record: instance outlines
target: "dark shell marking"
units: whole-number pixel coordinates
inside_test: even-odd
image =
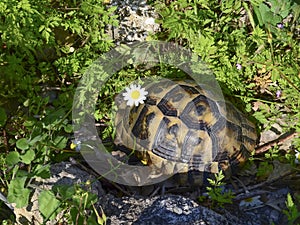
[[[226,170],[229,166],[235,168],[249,157],[254,149],[257,137],[255,126],[239,111],[229,102],[216,99],[206,90],[201,89],[197,84],[189,81],[177,81],[163,80],[158,83],[154,83],[144,86],[148,94],[145,103],[138,106],[128,107],[125,100],[119,105],[115,120],[116,130],[116,135],[115,144],[124,146],[130,149],[138,150],[145,153],[143,157],[147,157],[151,162],[160,165],[167,161],[177,162],[186,164],[185,171],[190,174],[194,171],[216,173],[220,168]],[[172,173],[172,171],[167,171],[167,173]]]

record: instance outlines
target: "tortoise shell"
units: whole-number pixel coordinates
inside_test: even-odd
[[[116,99],[118,109],[115,118],[116,133],[115,144],[124,146],[130,149],[137,150],[141,159],[149,163],[154,164],[159,168],[165,166],[163,173],[173,174],[176,166],[166,166],[169,162],[176,162],[184,165],[180,172],[198,171],[203,172],[216,173],[221,169],[225,171],[231,168],[235,168],[249,157],[254,149],[257,137],[255,126],[239,111],[230,103],[221,98],[215,96],[212,90],[204,85],[200,87],[199,85],[192,81],[172,81],[168,79],[150,83],[144,87],[148,94],[144,103],[137,106],[127,106],[125,100],[120,98]]]

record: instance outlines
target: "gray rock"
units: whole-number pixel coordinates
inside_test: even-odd
[[[111,195],[107,195],[100,198],[99,201],[101,204],[108,219],[107,224],[110,225],[124,224],[143,225],[159,224],[162,225],[188,224],[203,225],[207,224],[222,225],[241,225],[248,224],[236,217],[228,213],[223,215],[219,214],[214,211],[199,205],[194,201],[190,199],[181,196],[173,195],[158,197],[158,196],[150,198],[136,197],[128,197],[116,198]]]
[[[152,7],[143,0],[128,1],[118,0],[112,0],[110,5],[117,6],[117,10],[116,10],[115,14],[118,15],[119,25],[118,27],[108,27],[107,32],[117,44],[122,43],[131,43],[137,41],[144,41],[148,35],[160,31],[160,25],[154,22],[158,15],[154,10],[154,8]]]
[[[169,194],[164,196],[156,196],[152,197],[142,196],[116,197],[110,194],[106,194],[102,188],[101,183],[86,171],[77,166],[67,162],[55,164],[51,167],[52,176],[48,179],[40,180],[34,184],[40,187],[35,189],[29,206],[19,209],[13,209],[16,216],[17,224],[39,224],[43,223],[43,219],[38,210],[38,197],[41,189],[50,189],[56,184],[74,185],[75,184],[83,184],[88,180],[95,181],[91,187],[93,193],[98,194],[99,198],[97,205],[102,207],[104,212],[107,217],[107,225],[131,224],[136,225],[142,225],[159,224],[164,225],[187,224],[204,225],[208,224],[219,225],[264,225],[273,222],[277,225],[286,223],[282,214],[282,209],[284,209],[286,196],[290,189],[284,188],[271,192],[265,191],[265,201],[260,207],[246,210],[238,210],[238,201],[235,201],[231,209],[220,209],[216,212],[200,205],[195,201],[189,198],[178,195]],[[46,222],[47,225],[53,225],[57,223],[57,220]],[[64,219],[63,212],[58,215],[58,218]]]
[[[37,179],[34,185],[38,187],[34,190],[29,203],[28,207],[18,208],[14,208],[14,212],[16,216],[16,224],[26,224],[35,225],[43,224],[43,220],[42,216],[39,212],[38,197],[42,190],[50,190],[53,186],[58,184],[71,186],[75,184],[82,184],[84,189],[84,185],[88,180],[91,181],[91,191],[99,196],[104,195],[104,190],[103,190],[100,182],[96,178],[86,171],[82,170],[78,166],[74,165],[69,162],[63,162],[52,165],[50,169],[51,171],[51,177],[47,179]],[[53,225],[58,223],[57,219],[52,221],[48,221],[45,225]],[[64,212],[61,212],[57,217],[58,219],[62,217]]]

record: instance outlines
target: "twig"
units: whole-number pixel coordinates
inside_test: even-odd
[[[57,8],[57,10],[79,10],[81,8],[70,8],[64,7],[66,8]]]
[[[3,140],[4,138],[3,142],[5,149],[8,154],[9,151],[9,147],[7,138],[7,134],[5,128],[3,130]]]
[[[294,130],[292,130],[282,135],[278,138],[274,140],[260,146],[255,149],[255,154],[259,154],[263,153],[267,151],[276,145],[277,145],[281,144],[290,139],[295,138],[298,133]]]
[[[90,35],[88,35],[83,41],[80,46],[81,47],[82,47],[86,44],[90,37]]]
[[[79,162],[74,159],[75,158],[70,157],[69,159],[72,164],[78,166],[79,168],[84,170],[96,177],[96,179],[105,179],[106,181],[105,177],[101,176],[100,176],[95,172],[91,169],[88,168]],[[109,183],[113,185],[113,186],[124,194],[128,196],[131,196],[131,194],[122,188],[117,184],[113,182],[108,181],[110,182]]]
[[[287,82],[299,92],[300,92],[300,89],[288,78],[282,73],[280,73],[280,76],[284,78],[286,81],[287,79]]]
[[[255,196],[266,194],[270,193],[270,191],[264,190],[253,190],[253,191],[245,193],[241,193],[233,198],[234,201],[240,201],[246,199],[251,198]]]
[[[289,172],[276,178],[271,180],[267,180],[258,184],[253,185],[248,187],[247,188],[248,191],[255,189],[260,188],[264,186],[268,185],[277,181],[281,179],[294,173],[294,171],[290,172]],[[237,191],[232,193],[235,195],[237,195],[242,193],[246,190],[243,188],[242,188]]]

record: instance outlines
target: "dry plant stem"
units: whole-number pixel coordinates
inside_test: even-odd
[[[6,130],[4,128],[3,131],[3,140],[4,138],[3,143],[5,147],[6,152],[9,153],[9,148],[8,143]]]
[[[162,187],[158,187],[151,193],[150,197],[154,197],[158,192],[161,188]],[[161,194],[164,195],[164,193]],[[162,192],[163,192],[163,191],[162,190]]]
[[[300,89],[289,79],[282,73],[280,73],[280,76],[284,79],[293,87],[299,92],[300,92]]]
[[[245,193],[249,193],[248,189],[247,188],[241,180],[234,176],[232,178],[238,181],[242,187],[244,189]],[[237,185],[233,182],[232,181],[232,185],[236,185],[235,186]]]
[[[248,192],[251,190],[252,190],[260,188],[264,186],[270,185],[270,184],[282,179],[294,173],[294,171],[290,172],[289,172],[283,175],[276,178],[277,179],[267,180],[258,184],[256,184],[252,186],[247,187],[248,194],[246,191],[246,195],[251,193]],[[245,192],[245,189],[243,188],[242,188],[237,191],[232,193],[235,195],[241,194],[241,193]]]
[[[127,196],[132,196],[132,194],[131,194],[122,188],[122,187],[115,183],[111,182],[110,182],[113,186]]]
[[[70,162],[75,165],[86,171],[96,177],[98,178],[96,179],[105,178],[101,176],[100,176],[92,170],[86,167],[82,164],[77,161],[71,157],[70,158]],[[124,194],[128,196],[131,196],[131,194],[125,190],[120,186],[117,184],[113,182],[107,181],[108,182],[113,185],[113,186]]]
[[[298,135],[300,134],[295,131],[296,130],[292,130],[282,135],[278,138],[272,141],[257,147],[255,150],[255,154],[259,154],[263,153],[267,151],[273,147],[277,145],[281,144],[288,140],[293,138],[296,137],[297,133]]]
[[[275,182],[281,179],[294,173],[294,171],[285,174],[277,178],[272,180],[268,180],[258,184],[252,186],[246,187],[245,186],[240,180],[235,177],[234,177],[242,186],[243,187],[234,193],[236,195],[246,192],[240,197],[236,196],[235,200],[239,200],[248,198],[253,196],[257,194],[258,193],[248,192],[251,190],[257,189]],[[276,145],[278,145],[284,143],[284,142],[293,138],[300,134],[295,131],[296,130],[292,130],[282,135],[278,138],[272,141],[262,145],[256,148],[255,153],[255,154],[259,154],[263,153],[267,151]]]
[[[236,196],[235,196],[233,200],[235,201],[239,201],[250,198],[256,196],[265,194],[270,193],[270,191],[264,190],[254,190],[251,192],[243,193]]]

